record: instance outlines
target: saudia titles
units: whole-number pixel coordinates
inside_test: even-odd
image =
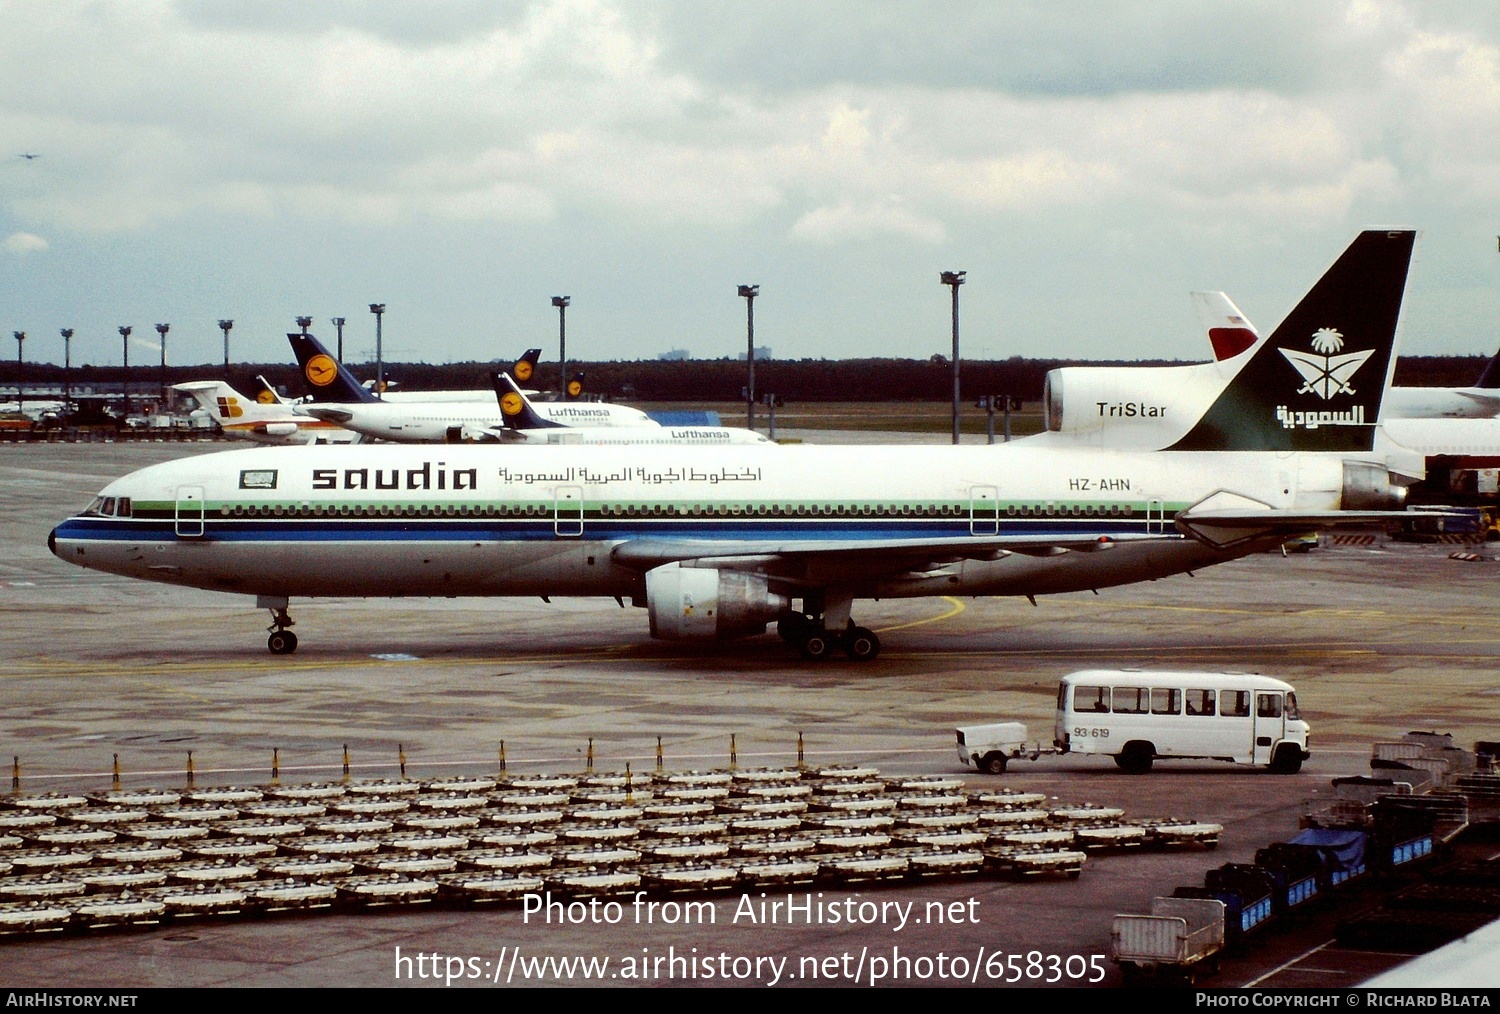
[[[1325,327],[1314,332],[1310,342],[1314,352],[1280,348],[1281,353],[1305,381],[1296,394],[1313,394],[1327,402],[1337,395],[1355,395],[1355,389],[1348,383],[1375,350],[1338,354],[1344,343],[1343,335],[1335,328]],[[1343,411],[1323,410],[1308,411],[1291,409],[1283,404],[1276,407],[1276,417],[1285,429],[1316,429],[1327,426],[1366,426],[1364,406],[1357,405]]]

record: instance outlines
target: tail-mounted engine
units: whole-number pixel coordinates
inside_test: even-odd
[[[649,570],[645,577],[651,636],[662,639],[729,639],[762,633],[769,622],[789,610],[791,602],[784,596],[770,592],[767,579],[763,575],[738,571],[688,567],[672,563]]]
[[[1345,460],[1343,464],[1343,480],[1340,507],[1344,510],[1404,510],[1407,494],[1407,482],[1382,463]]]

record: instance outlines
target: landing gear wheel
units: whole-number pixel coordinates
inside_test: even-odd
[[[872,660],[879,654],[881,646],[878,636],[871,630],[861,627],[854,627],[846,633],[844,640],[844,650],[850,659],[857,662],[864,662]]]
[[[272,631],[268,638],[268,648],[272,654],[281,655],[290,654],[296,651],[298,640],[296,634],[286,630]]]
[[[827,658],[833,649],[833,640],[827,633],[815,631],[810,633],[803,638],[800,644],[800,652],[805,659],[812,661],[818,661]]]
[[[981,771],[990,775],[999,775],[1005,773],[1007,762],[1007,758],[999,752],[991,752],[982,758],[979,766]]]
[[[806,615],[799,613],[790,613],[781,617],[777,622],[777,632],[783,641],[790,644],[798,644],[806,636],[813,626],[812,622]]]

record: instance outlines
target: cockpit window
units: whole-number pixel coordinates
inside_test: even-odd
[[[116,511],[116,499],[111,497],[104,498],[99,512],[104,515],[109,516],[113,516]]]
[[[83,512],[85,514],[92,514],[96,515],[102,513],[102,508],[104,501],[104,497],[96,497]]]

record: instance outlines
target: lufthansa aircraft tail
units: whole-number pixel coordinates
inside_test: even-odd
[[[534,408],[512,378],[506,373],[498,372],[491,375],[501,413],[503,430],[522,430],[567,428],[560,424],[543,418]]]
[[[541,348],[532,348],[526,350],[520,358],[514,363],[511,374],[519,384],[528,384],[534,377],[537,364],[541,354]]]
[[[289,333],[287,336],[298,362],[302,375],[314,402],[331,403],[375,403],[382,400],[361,385],[348,371],[316,338],[309,334]]]
[[[1237,373],[1196,424],[1167,450],[1367,451],[1373,448],[1381,403],[1395,362],[1394,349],[1404,288],[1416,233],[1408,230],[1374,230],[1361,233]]]

